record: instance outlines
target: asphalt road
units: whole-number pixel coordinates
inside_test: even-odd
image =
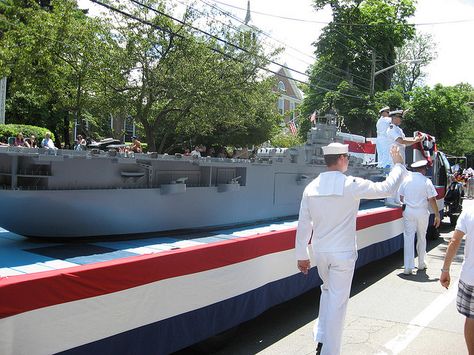
[[[446,247],[453,230],[446,218],[441,228],[441,236],[435,240],[428,241],[427,256],[428,269],[409,276],[403,275],[403,250],[383,259],[365,266],[355,271],[343,337],[342,354],[354,355],[381,354],[454,354],[458,355],[467,354],[463,333],[464,317],[457,312],[455,304],[458,278],[462,261],[463,250],[462,245],[451,269],[452,285],[449,290],[442,288],[438,281]],[[312,339],[312,331],[314,322],[317,317],[320,293],[318,288],[290,301],[272,308],[257,318],[243,324],[221,337],[216,337],[175,354],[183,355],[212,354],[218,355],[239,354],[260,354],[264,355],[283,354],[314,354],[315,348]],[[474,208],[474,200],[464,200],[464,208]]]

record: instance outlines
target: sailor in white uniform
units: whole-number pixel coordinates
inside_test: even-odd
[[[387,131],[391,123],[391,119],[389,116],[390,109],[388,106],[383,108],[379,111],[380,117],[376,124],[377,136],[376,145],[377,153],[377,157],[378,167],[384,168],[391,165],[392,161],[390,155],[390,148],[392,144],[392,140],[387,137]]]
[[[322,148],[328,171],[322,173],[305,188],[301,203],[295,244],[297,264],[299,271],[307,274],[311,266],[308,250],[308,242],[312,239],[311,245],[318,273],[322,281],[319,320],[315,328],[315,340],[318,344],[316,353],[335,355],[340,354],[342,333],[346,311],[355,264],[357,257],[356,234],[356,220],[360,199],[367,198],[380,198],[392,195],[396,192],[407,171],[402,164],[403,160],[397,148],[392,148],[391,155],[395,165],[385,181],[376,183],[369,180],[343,175],[348,166],[348,145],[337,143],[332,143]]]
[[[426,256],[426,234],[428,226],[430,213],[428,207],[430,206],[435,215],[434,221],[433,225],[438,229],[440,222],[440,216],[436,200],[437,192],[431,180],[426,177],[427,165],[427,160],[424,159],[410,164],[414,171],[408,175],[402,183],[399,190],[400,200],[405,206],[403,213],[404,229],[404,274],[411,275],[415,266],[414,261],[414,249],[415,231],[417,236],[418,269],[422,270],[426,268],[425,258]]]
[[[400,110],[396,110],[389,113],[392,122],[387,130],[387,136],[390,141],[390,144],[394,144],[399,147],[400,152],[403,158],[403,163],[405,163],[405,146],[412,145],[421,141],[423,137],[406,138],[406,137],[402,129],[399,127],[402,121],[403,116],[406,111]],[[390,163],[391,167],[393,164],[391,161]]]

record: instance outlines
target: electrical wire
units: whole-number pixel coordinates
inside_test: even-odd
[[[314,60],[317,59],[313,56],[310,56],[287,44],[277,39],[272,37],[268,34],[262,30],[254,27],[252,29],[259,34],[261,34],[268,38],[285,46],[285,49],[289,48],[293,50]],[[199,0],[204,4],[211,7],[216,10],[220,11],[224,15],[240,23],[245,25],[245,22],[242,21],[228,12],[226,12],[218,7],[208,3],[203,0]],[[220,20],[213,16],[212,19],[234,30],[238,33],[242,33],[242,30],[237,27],[230,24],[224,22]],[[208,17],[209,18],[208,14],[191,5],[187,4],[182,1],[178,0],[173,0],[184,6],[188,6],[199,13]],[[298,57],[289,53],[287,53],[288,56],[297,60],[302,63],[306,64],[308,66],[313,64]]]
[[[204,0],[199,0],[203,3],[219,11],[226,16],[228,16],[242,24],[246,24],[245,23],[232,14],[223,10],[217,6],[210,4]],[[292,48],[285,43],[274,38],[268,34],[261,30],[257,29],[256,28],[256,32],[260,33],[271,39],[284,45],[285,46]],[[338,78],[343,80],[347,80],[347,77],[342,76],[332,72],[330,72],[322,68],[320,68],[321,71]],[[364,80],[368,83],[370,80],[366,78],[361,77],[336,67],[333,67],[336,69],[352,76]],[[356,87],[359,87],[359,90],[367,91],[368,92],[370,88],[354,83],[352,84]],[[312,65],[314,63],[310,63],[303,61],[302,62],[308,65]],[[230,26],[239,32],[241,31],[237,28]],[[358,90],[351,88],[349,89],[357,92]],[[182,4],[183,4],[180,0],[175,0]],[[316,60],[316,57],[312,56],[312,59]],[[328,81],[323,80],[324,82],[329,83]],[[292,58],[294,56],[288,55]],[[200,11],[194,8],[193,9]]]
[[[209,3],[205,0],[199,0],[207,5],[220,11],[225,15],[229,16],[234,19],[243,24],[245,23],[232,14],[224,10],[219,7]],[[369,83],[370,79],[359,76],[349,72],[337,67],[331,65],[327,63],[324,64],[327,66],[329,66],[345,74],[348,74],[353,77],[360,79]],[[324,69],[320,68],[321,71],[333,76],[337,77],[343,80],[347,80],[347,77],[342,76],[339,74],[334,73]],[[269,38],[274,40],[290,48],[294,48],[279,40],[274,38],[263,31],[257,29],[258,32],[264,34]],[[352,84],[359,87],[363,90],[369,90],[369,88],[355,83]],[[314,60],[316,60],[316,56],[310,56],[302,52],[295,50],[298,52],[309,57]],[[308,65],[312,65],[314,63],[309,63],[302,61],[304,63]]]
[[[169,18],[179,23],[192,29],[202,33],[212,38],[222,42],[225,44],[235,48],[249,54],[254,55],[261,58],[266,60],[270,63],[286,69],[293,72],[304,76],[309,78],[308,74],[295,69],[293,69],[285,65],[272,60],[267,59],[262,57],[228,41],[196,27],[174,17],[161,11],[154,8],[148,5],[144,4],[137,0],[128,0],[131,2],[141,6],[149,10],[157,13],[161,15]],[[349,90],[358,91],[358,90],[352,88],[348,88]]]
[[[264,31],[258,28],[254,28],[258,33],[263,35],[285,46],[286,47],[291,49],[298,53],[303,55],[313,60],[317,59],[314,55],[310,55],[301,51],[300,50],[285,43],[273,37]],[[231,13],[226,11],[215,5],[210,3],[205,0],[198,0],[201,2],[219,11],[223,14],[237,21],[242,24],[246,24],[245,23],[237,17]]]
[[[338,25],[345,26],[371,26],[375,27],[382,26],[393,25],[395,24],[377,23],[354,23],[332,22],[319,21],[313,20],[296,18],[256,11],[253,10],[252,12],[260,15],[265,16],[277,18],[286,20],[311,23],[323,24],[327,25],[331,23]],[[454,20],[434,22],[420,23],[407,23],[407,25],[417,26],[440,25],[461,23],[470,22],[474,22],[474,19],[463,19],[459,20]],[[237,9],[239,10],[246,11],[244,8],[222,2],[217,0],[213,0],[213,1],[222,5]],[[404,25],[403,23],[398,25]]]
[[[111,11],[117,12],[127,17],[160,30],[171,35],[175,35],[184,38],[184,36],[138,17],[116,8],[115,7],[102,2],[98,0],[89,0],[99,6],[103,6]],[[333,92],[336,91],[317,85],[293,78],[282,74],[262,66],[256,66],[256,68],[263,70],[269,73],[295,81],[326,92]],[[241,61],[217,48],[208,46],[206,47],[211,50],[224,56],[232,60]],[[339,92],[340,95],[362,100],[367,100],[363,97]],[[297,73],[301,73],[307,77],[308,75],[275,62],[273,62],[283,68],[293,71]],[[227,42],[227,44],[234,47],[239,47],[225,40],[220,39],[216,36],[210,34],[208,35],[221,41]],[[188,25],[182,21],[163,13],[164,16],[171,18],[184,25]],[[193,26],[188,26],[202,33],[208,33]],[[146,7],[148,6],[135,0],[128,0]],[[158,10],[151,8],[149,9],[155,12],[160,13]],[[244,51],[251,54],[248,50],[242,49]]]

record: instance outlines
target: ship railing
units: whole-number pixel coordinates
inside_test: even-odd
[[[59,149],[55,150],[42,148],[4,147],[10,152],[25,154],[33,154],[75,157],[114,158],[112,157],[118,158],[144,160],[177,160],[193,162],[194,161],[216,162],[225,163],[250,163],[252,159],[240,158],[223,158],[206,156],[208,157],[199,157],[185,156],[181,154],[170,155],[166,154],[157,154],[156,152],[146,153],[117,152],[112,156],[109,151],[105,151],[97,149],[91,149],[84,151],[80,151],[64,149]]]
[[[143,185],[135,186],[70,186],[63,186],[53,187],[37,185],[21,185],[16,187],[15,190],[34,191],[71,191],[75,190],[79,191],[96,190],[113,190],[146,189],[160,189],[162,184],[154,184],[150,186]],[[191,184],[186,184],[186,187],[191,188],[206,187],[208,186],[203,186],[197,183]],[[10,190],[12,189],[10,184],[4,184],[0,185],[0,189],[5,190]]]
[[[51,176],[50,172],[42,169],[33,169],[35,170],[29,169],[18,169],[17,174],[17,175],[22,176]]]

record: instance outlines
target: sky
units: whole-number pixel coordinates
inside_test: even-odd
[[[436,45],[437,58],[423,70],[427,73],[426,84],[432,86],[438,83],[445,85],[454,85],[464,81],[474,86],[474,72],[473,68],[474,48],[472,42],[474,34],[474,0],[418,0],[416,14],[409,22],[419,24],[416,31],[431,34]],[[300,72],[305,72],[308,67],[314,60],[314,44],[326,22],[331,21],[331,12],[329,8],[317,11],[313,9],[311,0],[250,0],[252,24],[270,36],[261,35],[266,41],[276,47],[282,47],[287,48],[276,61]],[[247,9],[247,0],[204,0],[211,3],[243,20],[245,16],[245,11],[237,8]],[[206,6],[202,0],[169,0],[170,3],[176,3],[179,7],[182,2],[191,3],[195,6]],[[83,8],[91,8],[93,14],[93,4],[86,0],[78,0],[79,6]],[[300,80],[306,80],[305,76],[293,71],[292,76]],[[301,21],[285,19],[281,17],[295,18]],[[265,14],[275,15],[280,17],[264,15]]]

